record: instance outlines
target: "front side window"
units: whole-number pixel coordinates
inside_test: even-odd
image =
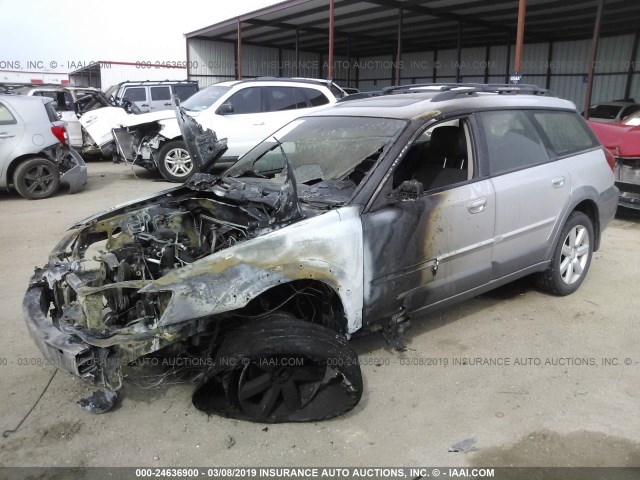
[[[443,188],[469,180],[473,175],[473,162],[467,124],[463,119],[452,119],[432,125],[414,141],[394,173],[393,180],[393,187],[397,188],[403,181],[415,180],[421,183],[426,191]]]
[[[483,112],[478,114],[484,135],[487,149],[490,174],[494,176],[542,164],[549,161],[549,155],[534,125],[524,111],[508,110],[501,111]]]
[[[533,116],[546,136],[554,153],[558,156],[562,156],[590,149],[598,146],[597,141],[590,132],[583,121],[576,112],[550,111],[542,111],[538,112],[534,112]]]
[[[225,103],[228,103],[232,105],[234,114],[244,114],[257,113],[261,112],[261,102],[260,87],[249,87],[251,88],[246,88],[239,91],[230,97]]]
[[[132,102],[139,102],[146,101],[146,91],[144,87],[138,87],[134,88],[127,88],[124,93],[123,98],[125,98]]]
[[[0,103],[0,125],[9,125],[16,124],[17,122],[15,118],[9,110],[4,104]]]

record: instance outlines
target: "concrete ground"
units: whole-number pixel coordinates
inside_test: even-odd
[[[640,466],[640,296],[637,289],[640,260],[640,224],[636,215],[617,218],[604,234],[601,250],[595,255],[586,281],[576,294],[561,299],[538,293],[526,279],[414,323],[408,334],[408,351],[402,354],[389,349],[379,335],[353,341],[362,360],[365,391],[361,403],[345,416],[328,421],[306,424],[264,425],[206,416],[191,405],[192,384],[145,389],[127,383],[120,408],[105,415],[92,415],[77,408],[73,403],[92,388],[59,371],[38,403],[17,432],[0,439],[0,466],[185,466],[189,465],[286,466],[556,466]],[[26,331],[21,309],[22,297],[33,268],[44,264],[49,251],[71,223],[99,210],[171,186],[148,174],[122,165],[90,161],[88,189],[71,197],[64,193],[44,201],[25,201],[15,193],[0,192],[0,290],[2,294],[0,349],[0,430],[13,429],[37,401],[55,369],[38,363],[43,359]],[[472,452],[448,452],[451,445],[474,437]]]

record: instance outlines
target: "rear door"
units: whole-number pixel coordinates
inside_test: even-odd
[[[496,197],[495,242],[493,250],[493,277],[499,278],[545,260],[553,233],[569,205],[571,194],[571,179],[569,170],[551,154],[530,111],[514,110],[503,110],[479,113],[478,117],[483,131],[489,170]]]
[[[149,86],[150,94],[150,100],[149,105],[150,107],[150,111],[166,110],[171,108],[171,91],[170,86],[166,85],[161,86]]]

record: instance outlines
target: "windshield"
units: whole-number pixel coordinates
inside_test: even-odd
[[[255,176],[272,178],[281,173],[286,163],[285,156],[292,167],[297,183],[307,183],[313,181],[342,180],[362,164],[369,163],[368,168],[372,165],[386,146],[398,135],[405,125],[404,121],[395,119],[362,117],[330,117],[308,117],[293,121],[259,144],[250,151],[225,173],[225,176]]]
[[[195,111],[197,112],[202,111],[208,108],[214,103],[225,93],[230,89],[230,87],[224,86],[210,86],[194,94],[184,101],[181,105],[186,111]]]

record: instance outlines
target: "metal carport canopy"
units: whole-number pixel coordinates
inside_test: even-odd
[[[518,0],[335,0],[335,54],[353,57],[361,57],[396,53],[400,18],[402,18],[402,53],[458,47],[459,34],[463,47],[502,45],[515,42],[518,14]],[[330,25],[329,0],[289,0],[284,2],[188,33],[185,37],[232,42],[236,43],[239,23],[242,31],[242,43],[278,48],[296,49],[296,31],[299,40],[298,49],[302,51],[327,53]],[[598,0],[527,0],[524,42],[529,43],[592,38]],[[625,0],[606,0],[599,36],[617,35],[636,32],[640,25],[640,2]]]

